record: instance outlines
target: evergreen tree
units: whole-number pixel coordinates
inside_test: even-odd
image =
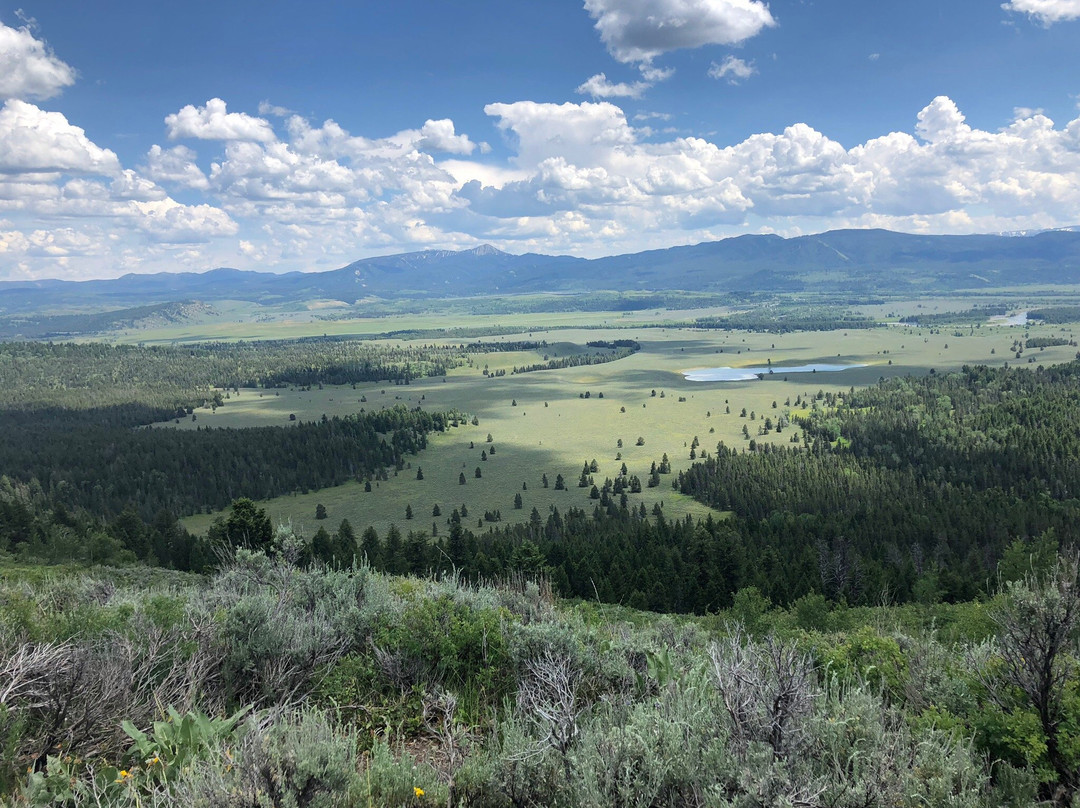
[[[450,532],[446,547],[446,553],[450,562],[457,571],[462,571],[466,561],[466,553],[465,532],[459,520],[453,520],[451,526]]]
[[[241,498],[233,501],[231,512],[224,524],[225,538],[232,547],[247,547],[251,549],[269,551],[272,545],[273,533],[271,521],[265,510],[258,508],[251,499]]]
[[[333,551],[338,565],[345,567],[351,565],[358,551],[357,542],[353,528],[347,519],[343,519],[334,537],[334,546]]]
[[[408,561],[405,557],[401,534],[396,525],[391,525],[387,533],[384,546],[384,568],[389,574],[402,575],[408,572]]]
[[[429,557],[429,543],[425,534],[418,531],[410,531],[404,544],[404,551],[409,574],[418,575],[423,575],[429,572],[431,565]]]
[[[312,538],[311,549],[312,554],[315,559],[324,563],[330,563],[333,559],[334,555],[333,550],[333,542],[330,535],[323,526],[320,526]]]
[[[360,552],[367,562],[372,568],[383,569],[382,544],[377,532],[373,526],[369,526],[362,534],[360,546]]]

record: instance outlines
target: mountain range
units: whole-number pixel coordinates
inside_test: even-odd
[[[464,251],[431,250],[364,259],[332,271],[275,273],[220,268],[201,273],[130,274],[113,280],[0,282],[0,314],[9,317],[40,311],[102,309],[192,300],[205,301],[238,300],[277,305],[320,299],[338,300],[350,304],[363,299],[463,297],[494,294],[569,293],[602,290],[675,290],[725,292],[813,291],[823,293],[926,293],[978,288],[1080,283],[1080,231],[1065,229],[1025,235],[915,235],[882,230],[840,230],[788,239],[773,235],[747,235],[693,245],[592,259],[534,254],[512,255],[487,245]]]

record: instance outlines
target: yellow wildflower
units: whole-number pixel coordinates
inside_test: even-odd
[[[418,787],[414,787],[414,795],[419,798],[419,797],[423,797],[425,793],[424,790]]]

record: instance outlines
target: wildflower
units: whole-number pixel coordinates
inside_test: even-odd
[[[120,770],[118,774],[118,778],[113,782],[119,783],[123,783],[124,781],[132,776],[131,773],[126,770]]]
[[[425,793],[424,790],[418,787],[414,787],[414,795],[418,798],[423,797]]]

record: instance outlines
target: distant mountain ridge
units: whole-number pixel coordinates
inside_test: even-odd
[[[936,292],[983,287],[1080,283],[1080,230],[1066,227],[1019,237],[1003,235],[915,235],[882,230],[841,230],[790,238],[773,235],[744,235],[713,242],[592,259],[536,254],[512,255],[487,244],[465,251],[431,250],[362,259],[333,271],[276,273],[220,268],[201,273],[130,274],[114,280],[0,282],[0,316],[40,309],[93,305],[122,307],[189,300],[213,301],[235,299],[272,305],[328,298],[351,304],[366,298],[434,298],[500,294],[589,292],[594,290],[781,291],[811,290],[827,293]]]

